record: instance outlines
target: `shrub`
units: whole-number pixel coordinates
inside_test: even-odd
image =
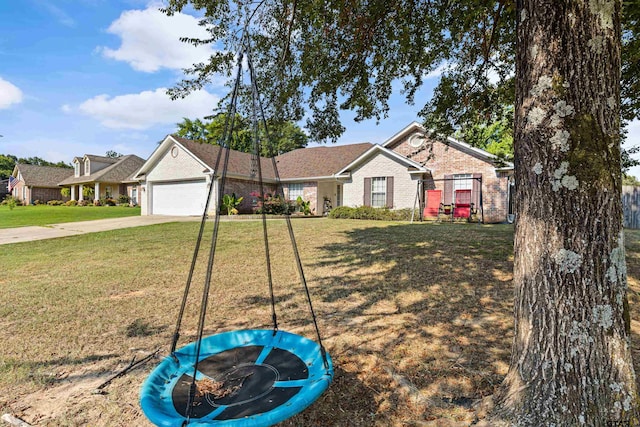
[[[1,204],[3,205],[7,205],[8,206],[10,210],[12,210],[17,206],[21,206],[22,204],[19,200],[10,195],[7,195]]]
[[[282,196],[278,195],[272,196],[271,194],[267,194],[263,197],[261,197],[252,193],[253,196],[257,197],[256,213],[260,214],[264,213],[270,215],[288,215],[295,211],[295,205],[291,201],[285,200]]]
[[[46,203],[38,199],[36,199],[32,204],[36,206],[38,205],[42,205]]]
[[[312,213],[310,206],[311,202],[309,201],[305,201],[301,198],[303,197],[298,196],[296,202],[296,206],[299,212],[303,213],[305,215],[311,215]]]
[[[340,219],[354,219],[375,220],[398,221],[407,221],[411,219],[411,214],[413,210],[409,208],[397,210],[391,210],[388,208],[377,208],[365,206],[355,207],[341,206],[331,210],[329,214],[329,218]],[[414,212],[415,214],[414,219],[418,218],[418,214]]]
[[[330,211],[328,216],[331,218],[338,219],[351,219],[355,216],[354,215],[355,208],[346,206],[342,206],[334,208]]]
[[[66,203],[61,200],[51,200],[47,202],[47,205],[54,206],[60,206],[65,204]]]
[[[101,200],[101,204],[105,206],[116,206],[116,200],[112,198],[106,198],[108,199]]]
[[[66,204],[64,205],[69,206],[77,206],[78,202],[75,200],[70,200],[64,203]]]
[[[129,204],[130,202],[130,198],[128,195],[124,194],[120,194],[118,197],[118,204]]]
[[[226,212],[227,215],[235,215],[239,213],[237,207],[243,202],[243,197],[239,197],[234,193],[230,194],[224,194],[221,206],[221,213]]]
[[[81,200],[79,201],[78,201],[77,205],[80,206],[86,206],[90,203],[86,200]]]
[[[70,187],[64,187],[60,189],[61,196],[66,197],[70,197],[71,193],[71,191]]]
[[[101,206],[102,204],[100,200],[94,200],[93,203],[94,206]]]

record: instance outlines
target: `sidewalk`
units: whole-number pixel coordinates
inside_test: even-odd
[[[48,226],[33,226],[4,229],[0,229],[0,245],[14,243],[56,238],[103,231],[165,223],[169,222],[190,221],[199,221],[200,217],[168,216],[164,216],[154,215],[152,216],[138,216],[108,219],[78,222],[74,222],[55,224]]]

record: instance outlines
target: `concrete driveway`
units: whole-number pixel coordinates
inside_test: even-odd
[[[95,232],[134,227],[144,226],[169,222],[188,221],[199,221],[201,217],[167,216],[156,215],[152,216],[138,216],[88,221],[63,223],[46,226],[34,226],[4,229],[0,229],[0,245],[70,236]]]

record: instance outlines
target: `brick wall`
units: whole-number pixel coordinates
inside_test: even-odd
[[[228,178],[227,179],[225,185],[224,194],[230,194],[234,193],[239,197],[243,197],[243,201],[238,208],[239,213],[244,214],[248,214],[253,213],[254,205],[255,201],[253,196],[251,196],[251,192],[260,193],[259,185],[257,182]],[[264,191],[267,193],[274,194],[276,190],[275,185],[268,184],[264,184]]]
[[[410,135],[387,148],[423,165],[431,170],[431,176],[432,180],[425,183],[425,189],[439,189],[444,191],[444,181],[437,181],[445,178],[445,175],[464,174],[481,174],[484,217],[485,221],[491,223],[506,221],[507,209],[508,176],[510,172],[498,172],[493,164],[471,150],[460,149],[433,139],[426,139],[424,144],[418,148],[413,148],[408,142]]]
[[[32,188],[31,195],[31,202],[38,200],[45,203],[52,200],[57,200],[66,201],[70,200],[70,197],[64,197],[61,195],[60,188],[48,188],[36,187]]]
[[[387,177],[391,176],[394,178],[393,187],[393,198],[392,209],[412,208],[414,204],[417,188],[417,181],[420,177],[408,174],[407,166],[398,162],[398,160],[389,155],[379,152],[363,163],[357,168],[351,171],[351,180],[344,182],[344,205],[356,207],[364,205],[364,178]]]

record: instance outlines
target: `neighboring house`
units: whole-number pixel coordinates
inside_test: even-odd
[[[145,161],[136,155],[126,155],[116,158],[84,154],[84,157],[75,157],[72,162],[74,167],[69,176],[56,184],[62,187],[70,187],[71,200],[81,201],[85,199],[83,188],[88,187],[94,191],[90,201],[111,198],[117,200],[120,195],[128,195],[137,198],[139,193],[139,184],[132,178]]]
[[[510,163],[503,164],[497,157],[487,152],[450,137],[447,137],[445,142],[429,137],[430,133],[419,123],[413,122],[381,145],[404,157],[415,161],[429,169],[429,173],[425,175],[420,195],[424,203],[426,190],[441,190],[442,203],[449,204],[454,202],[456,190],[471,190],[471,200],[476,207],[481,205],[485,222],[495,223],[512,220],[511,200],[514,166]]]
[[[18,180],[11,192],[12,196],[26,205],[33,204],[38,200],[45,203],[51,200],[60,200],[65,201],[70,199],[62,196],[58,184],[61,181],[73,175],[73,169],[48,166],[42,166],[27,164],[16,164],[11,175]]]
[[[276,157],[277,168],[285,197],[293,201],[299,196],[311,203],[311,210],[318,215],[323,213],[325,206],[359,206],[364,205],[397,209],[418,207],[417,202],[423,203],[426,189],[442,189],[442,203],[451,203],[457,190],[467,190],[477,207],[482,203],[485,222],[502,222],[507,220],[509,183],[514,167],[510,164],[500,166],[495,156],[452,138],[445,143],[430,138],[422,126],[414,122],[381,145],[366,143],[336,146],[324,146],[298,149]],[[142,189],[140,200],[143,215],[159,214],[170,215],[201,215],[205,207],[209,186],[213,184],[216,195],[224,159],[221,147],[195,142],[169,134],[162,142],[133,178],[140,181]],[[254,182],[258,167],[250,154],[230,150],[225,188],[227,194],[234,192],[244,199],[239,211],[250,212],[255,199],[250,193],[260,193]],[[260,163],[266,192],[274,192],[276,181],[271,160],[262,158]],[[207,208],[209,212],[216,212],[216,200],[212,200]]]

